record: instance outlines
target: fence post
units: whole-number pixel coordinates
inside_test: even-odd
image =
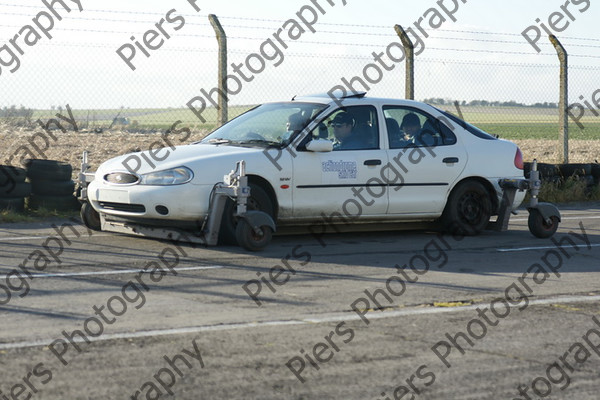
[[[227,86],[227,39],[226,34],[216,15],[210,14],[208,17],[211,24],[215,32],[219,47],[218,78],[219,99],[218,104],[219,104],[218,125],[220,126],[226,123],[228,119],[228,109]]]
[[[562,153],[561,163],[568,163],[569,154],[568,143],[569,136],[568,133],[568,115],[567,113],[569,105],[568,100],[568,56],[567,51],[555,35],[550,35],[549,38],[556,50],[560,61],[560,88],[559,111],[559,141],[558,145],[559,153],[559,157]]]
[[[394,28],[396,32],[400,38],[404,48],[406,59],[406,67],[405,98],[407,99],[414,100],[414,45],[411,40],[408,36],[405,31],[400,25],[396,24]]]

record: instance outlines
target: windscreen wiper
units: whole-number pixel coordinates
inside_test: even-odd
[[[243,144],[241,145],[250,144],[261,144],[269,146],[274,146],[278,147],[281,146],[281,142],[263,140],[259,139],[250,139],[252,140],[247,140],[232,142],[235,144]]]
[[[222,138],[214,138],[210,139],[206,142],[213,144],[228,144],[232,142],[231,140]]]

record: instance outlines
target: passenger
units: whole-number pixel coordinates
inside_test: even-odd
[[[404,133],[403,139],[407,142],[416,143],[417,137],[421,129],[420,118],[414,113],[409,113],[404,116],[402,123],[400,127]]]
[[[307,122],[300,112],[297,113],[293,114],[288,117],[288,121],[286,125],[286,133],[282,137],[282,141],[288,140],[293,134],[303,130]]]

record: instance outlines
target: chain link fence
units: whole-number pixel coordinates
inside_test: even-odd
[[[178,121],[198,132],[208,132],[218,124],[218,113],[206,95],[218,85],[218,44],[207,15],[173,10],[164,13],[97,10],[73,11],[55,22],[50,40],[43,36],[34,47],[24,48],[21,55],[8,41],[26,25],[39,10],[39,6],[0,3],[0,9],[5,17],[0,25],[0,35],[5,41],[0,78],[0,120],[4,126],[36,128],[36,120],[47,121],[69,105],[81,131],[122,130],[132,132],[164,131]],[[415,63],[415,97],[463,115],[465,119],[494,134],[511,139],[557,139],[558,133],[559,61],[550,43],[543,44],[540,55],[517,33],[439,29],[423,41]],[[229,74],[238,70],[239,91],[229,97],[228,118],[232,118],[256,104],[269,101],[288,100],[296,95],[325,92],[355,77],[363,77],[365,68],[394,43],[401,43],[392,26],[319,23],[313,26],[315,32],[308,32],[308,26],[296,26],[298,40],[288,38],[295,26],[286,20],[240,18],[223,15],[219,19],[227,35]],[[598,139],[600,124],[594,93],[599,88],[600,38],[560,38],[570,55],[569,101],[582,104],[581,115],[577,114],[570,121],[571,139]],[[368,90],[370,96],[400,98],[405,92],[405,63],[387,61],[380,80],[374,83],[352,85],[358,90]],[[196,97],[204,97],[206,106],[201,119],[186,105]],[[142,40],[151,28],[161,35],[153,41],[157,49],[151,50]],[[13,72],[17,62],[9,63],[11,49],[20,66]]]

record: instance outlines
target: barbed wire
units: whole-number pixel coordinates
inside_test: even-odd
[[[93,12],[113,14],[124,14],[147,15],[159,15],[164,16],[164,13],[154,12],[133,11],[117,10],[102,10],[86,9],[86,12]],[[39,9],[44,7],[29,5],[18,5],[12,4],[0,3],[0,6],[16,7],[29,8],[35,8]],[[183,16],[196,17],[206,17],[209,15],[203,14],[179,14]],[[27,14],[23,14],[27,16],[32,16]],[[2,14],[7,14],[6,12]]]
[[[492,40],[469,38],[443,37],[438,36],[430,36],[431,39],[454,41],[463,41],[481,43],[516,44],[523,45],[530,45],[524,41],[520,42],[514,41]],[[332,42],[324,41],[303,41],[300,43],[311,44],[343,46],[374,47],[381,46],[381,43]],[[110,30],[102,29],[72,28],[58,28],[58,30],[93,33],[122,34],[131,35],[131,31]],[[464,49],[448,48],[448,50],[482,52],[496,52],[506,54],[523,55],[527,54],[532,55],[536,55],[532,52],[502,51],[492,50]],[[180,33],[177,35],[181,37],[200,38],[215,38],[215,34],[189,34]],[[256,41],[264,40],[264,37],[235,36],[231,35],[228,39],[234,39]],[[596,48],[600,48],[600,45],[586,45],[569,43],[565,43],[565,47]],[[18,25],[12,25],[0,24],[0,27],[17,28],[22,27]],[[574,57],[582,57],[597,58],[599,57],[588,55],[581,55],[573,54]],[[555,53],[538,53],[538,55],[555,56]],[[539,45],[552,45],[549,43],[539,43]],[[371,35],[374,36],[385,36],[383,35]],[[88,19],[92,21],[97,19]],[[198,25],[206,25],[204,24],[195,24]]]
[[[447,63],[471,65],[513,66],[516,67],[549,67],[556,68],[557,64],[521,63],[514,63],[494,61],[466,60],[461,60],[434,58],[427,58],[417,57],[417,61]],[[373,56],[368,56],[341,54],[330,54],[290,52],[285,56],[327,59],[340,59],[373,61]],[[43,46],[66,47],[97,48],[105,48],[114,50],[114,46],[103,44],[73,43],[58,42],[46,42],[39,44]],[[165,48],[165,51],[181,52],[214,53],[216,48],[184,47],[180,47],[174,46]],[[596,70],[600,70],[600,66],[576,65],[570,65],[569,68]],[[248,55],[247,49],[240,49],[230,48],[228,52],[233,54]],[[463,49],[431,48],[431,50],[466,51],[470,51]],[[587,56],[591,58],[600,58],[600,56]],[[531,54],[529,53],[508,53],[511,54]],[[495,53],[498,51],[489,50],[489,52]]]
[[[522,34],[503,32],[494,32],[479,30],[445,29],[436,29],[436,31],[443,32],[452,32],[474,34],[503,36],[522,37]],[[282,23],[288,21],[284,19],[273,19],[222,15],[218,18],[225,20],[239,20],[246,21]],[[114,14],[156,15],[163,15],[163,13],[117,10],[106,10],[90,9],[85,12],[92,12]],[[384,29],[393,29],[393,26],[385,25],[359,24],[331,23],[319,22],[320,25],[329,26],[362,27]],[[391,36],[394,34],[381,34],[370,32],[353,32],[331,31],[323,31],[323,33],[352,34],[372,36]],[[0,3],[0,6],[23,8],[40,8],[40,6],[30,5]],[[566,36],[562,36],[563,39],[600,42],[600,39],[592,38],[585,38]],[[155,21],[144,21],[111,19],[102,19],[103,21],[116,22],[135,22],[153,23]],[[185,17],[193,17],[206,18],[209,14],[179,14]],[[269,27],[259,26],[240,26],[241,28],[254,29],[270,29]],[[5,11],[4,15],[13,15],[30,16],[29,14],[15,13],[6,13]],[[78,17],[79,19],[92,20],[100,20],[97,18],[88,18]],[[209,25],[209,22],[196,25]]]
[[[426,47],[431,50],[465,52],[475,53],[498,54],[514,55],[555,56],[555,53],[539,53],[535,54],[531,52],[519,51],[511,51],[492,49],[472,49],[443,47]],[[380,47],[381,43],[366,44],[364,43],[347,43],[320,41],[303,41],[299,43],[306,44],[337,46],[360,47],[376,48]],[[104,30],[84,29],[62,28],[67,31],[71,31],[97,33],[122,34],[130,35],[131,31],[120,31]],[[201,38],[214,38],[214,35],[206,34],[207,35],[191,34],[178,34],[182,37]],[[256,41],[262,38],[242,36],[232,36],[227,39]],[[600,55],[569,54],[570,57],[575,57],[600,59]],[[92,47],[94,44],[85,43],[81,43],[80,47]],[[55,45],[52,43],[43,43],[46,45]]]
[[[93,21],[114,22],[136,23],[155,24],[157,21],[143,20],[121,19],[99,18],[91,18],[78,16],[76,20]],[[210,22],[208,21],[200,23],[188,22],[186,20],[186,25],[205,26],[210,26]],[[1,13],[4,15],[9,15],[28,16],[32,16],[28,14],[12,13]],[[16,27],[20,28],[23,25],[0,25],[4,27]]]

